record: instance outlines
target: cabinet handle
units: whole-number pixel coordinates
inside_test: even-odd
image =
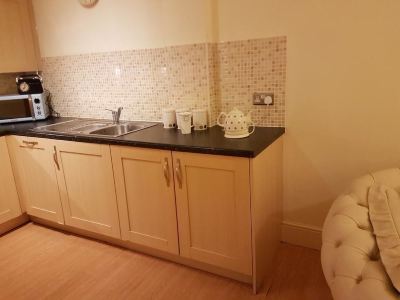
[[[168,188],[170,185],[170,174],[169,167],[168,158],[165,158],[164,160],[164,164],[163,168],[164,172],[164,176],[166,180],[167,186]]]
[[[180,189],[182,189],[182,179],[181,164],[180,159],[177,159],[177,165],[175,169],[176,174],[178,183]]]
[[[34,146],[38,145],[38,142],[32,141],[27,141],[23,140],[22,143],[30,147],[34,147]]]
[[[60,170],[60,168],[58,160],[57,151],[56,146],[54,146],[53,158],[58,170]]]

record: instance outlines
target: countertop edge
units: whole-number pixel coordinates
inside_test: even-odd
[[[153,149],[170,150],[172,151],[197,153],[230,156],[252,158],[253,158],[263,151],[248,151],[239,149],[237,150],[230,150],[217,148],[194,146],[173,145],[136,141],[130,141],[113,139],[103,138],[94,138],[81,136],[49,134],[30,132],[20,133],[22,132],[10,132],[6,134],[0,134],[0,137],[10,135],[33,137],[60,140],[88,143],[106,144],[109,145],[133,147],[137,147]],[[279,134],[271,143],[271,144],[281,136]]]
[[[184,152],[200,153],[205,154],[229,156],[250,158],[254,158],[266,149],[285,133],[285,127],[273,127],[277,130],[271,134],[268,139],[269,142],[261,143],[253,148],[255,149],[229,149],[216,147],[193,145],[189,145],[169,144],[165,142],[152,142],[136,140],[130,140],[114,138],[100,137],[77,135],[61,134],[41,132],[35,132],[30,129],[20,130],[14,130],[12,129],[0,131],[0,137],[10,135],[44,138],[69,141],[114,145],[123,146],[137,147],[166,150]]]

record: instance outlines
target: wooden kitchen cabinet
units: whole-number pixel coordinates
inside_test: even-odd
[[[16,183],[20,198],[28,214],[37,217],[62,224],[64,223],[63,212],[61,204],[54,159],[55,150],[50,140],[45,139],[14,136],[8,136],[7,141],[9,146]]]
[[[282,214],[282,163],[283,141],[281,137],[253,158],[204,154],[122,146],[12,136],[7,138],[18,194],[28,214],[43,219],[68,225],[61,228],[89,236],[110,241],[106,236],[114,238],[111,242],[121,246],[158,256],[252,284],[256,292],[264,282],[268,286],[272,279],[271,273],[280,241]],[[2,211],[8,211],[0,204],[0,223]],[[0,155],[5,147],[0,141]]]
[[[180,252],[182,256],[243,274],[252,275],[250,195],[249,159],[244,158],[188,153],[173,152],[173,160],[175,171],[175,185],[179,230]]]
[[[122,238],[138,244],[175,254],[179,254],[175,198],[171,151],[117,146],[111,146],[120,220]]]
[[[34,20],[31,0],[0,0],[0,73],[10,73],[36,71],[39,69],[39,65],[40,55],[37,40],[36,30]]]
[[[92,232],[101,234],[117,238],[120,238],[120,230],[117,203],[110,150],[110,145],[92,144],[64,141],[53,141],[56,151],[56,162],[57,174],[60,190],[61,200],[63,205],[65,221],[66,224],[75,227]]]
[[[0,224],[2,224],[21,215],[22,213],[14,179],[13,173],[12,169],[8,150],[5,137],[0,137],[0,183]]]

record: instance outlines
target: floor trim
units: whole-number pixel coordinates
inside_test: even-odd
[[[22,214],[22,215],[8,221],[2,224],[0,224],[0,236],[5,234],[12,230],[16,229],[16,228],[29,222],[29,218],[26,214]]]
[[[291,244],[305,247],[320,250],[322,243],[322,230],[319,228],[311,226],[289,222],[283,222],[281,227],[282,233],[282,238],[281,236],[282,241]]]

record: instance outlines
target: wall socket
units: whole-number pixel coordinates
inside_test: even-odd
[[[274,95],[273,93],[261,92],[255,92],[253,95],[253,105],[273,105],[274,103]]]

